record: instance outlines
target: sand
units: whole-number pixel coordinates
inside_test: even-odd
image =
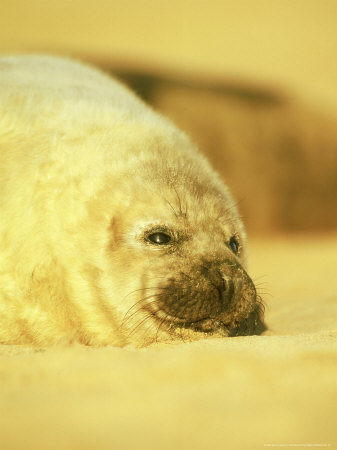
[[[106,347],[95,349],[78,345],[40,349],[0,345],[0,450],[110,449],[260,449],[274,446],[321,447],[336,446],[337,352],[337,271],[336,267],[337,235],[258,237],[250,242],[251,272],[266,302],[266,319],[271,330],[264,336],[241,337],[182,343],[178,345],[159,345],[144,349]]]

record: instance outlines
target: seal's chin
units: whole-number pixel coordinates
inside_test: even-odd
[[[207,317],[193,321],[191,321],[166,314],[164,315],[159,312],[159,314],[155,314],[155,318],[160,324],[161,329],[165,328],[171,332],[178,331],[183,329],[194,332],[208,334],[216,334],[222,336],[230,336],[230,330],[229,326],[223,323],[223,322],[216,318]]]
[[[209,334],[219,334],[223,336],[228,336],[229,334],[229,329],[224,323],[217,319],[213,318],[206,318],[189,324],[188,328],[190,328],[194,331],[201,332]]]
[[[154,314],[155,320],[159,322],[161,329],[166,328],[170,333],[184,329],[188,331],[210,335],[224,336],[228,337],[254,335],[258,335],[267,329],[263,320],[263,314],[264,308],[262,303],[257,303],[255,307],[247,317],[238,321],[234,321],[230,323],[225,323],[218,318],[214,317],[206,317],[196,320],[191,321],[184,319],[158,311]]]
[[[196,320],[189,320],[186,318],[180,318],[162,311],[158,309],[153,315],[154,319],[159,323],[161,328],[166,328],[171,331],[175,329],[190,329],[194,331],[206,333],[213,333],[219,329],[224,328],[228,329],[221,321],[216,318],[206,317]],[[228,333],[225,334],[227,337]]]

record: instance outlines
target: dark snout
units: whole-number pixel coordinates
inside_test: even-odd
[[[221,328],[225,329],[227,335],[250,334],[255,334],[255,329],[263,330],[263,309],[257,297],[254,284],[242,266],[234,259],[227,259],[220,261],[210,261],[204,260],[199,264],[192,266],[189,271],[181,270],[177,276],[170,278],[164,289],[165,294],[161,295],[158,300],[158,305],[161,311],[178,326],[206,332],[214,332]]]

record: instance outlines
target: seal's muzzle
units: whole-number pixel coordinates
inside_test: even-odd
[[[262,308],[258,299],[254,284],[243,268],[236,260],[228,258],[222,261],[203,260],[200,264],[192,265],[188,271],[183,270],[175,277],[168,280],[165,285],[161,286],[162,293],[157,299],[158,316],[162,319],[165,315],[170,327],[189,328],[207,333],[220,332],[227,335],[236,335],[240,329],[240,334],[256,334],[258,328],[261,333],[262,319]]]

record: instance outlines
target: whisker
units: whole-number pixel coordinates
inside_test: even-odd
[[[131,329],[127,336],[128,337],[129,337],[142,325],[149,319],[151,319],[153,317],[150,313],[149,315],[147,315],[141,320],[133,327]]]
[[[123,319],[124,320],[131,310],[135,307],[141,303],[145,300],[152,297],[154,297],[158,294],[152,294],[152,295],[145,298],[146,299],[142,298],[138,301],[133,304],[127,311],[124,316]]]
[[[256,288],[260,288],[267,289],[268,285],[268,283],[257,283],[255,284],[254,282],[254,284]]]
[[[179,211],[181,217],[183,215],[182,208],[181,200],[179,195],[175,187],[173,187],[178,199],[179,205]]]
[[[225,218],[225,217],[228,213],[229,212],[234,209],[238,212],[239,206],[243,201],[243,199],[242,199],[239,201],[235,202],[230,206],[226,208],[223,212],[220,212],[216,219],[216,220],[220,220],[221,218]],[[243,216],[238,214],[237,217],[241,219],[243,218]]]
[[[170,202],[166,199],[165,200],[168,204],[172,210],[174,214],[178,219],[179,215],[175,209]]]
[[[265,304],[263,302],[261,297],[259,296],[261,295],[257,295],[256,299],[257,307],[260,313],[261,311],[262,315],[265,311]]]
[[[273,294],[268,291],[263,290],[259,289],[257,291],[260,296],[262,296],[263,294],[263,296],[267,295],[273,297]]]
[[[262,289],[258,287],[256,287],[256,291],[257,295],[261,297],[262,295],[266,296],[265,295],[269,296],[273,298],[274,297],[272,293],[266,289]]]
[[[269,276],[266,274],[265,275],[261,275],[256,277],[255,276],[253,280],[254,282],[261,279],[261,278],[265,278]]]
[[[158,342],[158,336],[161,326],[165,323],[166,319],[166,317],[164,317],[161,321],[157,329],[156,335],[155,338],[155,342]]]
[[[157,303],[157,297],[161,295],[160,294],[156,294],[143,298],[134,304],[127,312],[124,316],[122,322],[122,324],[124,324],[132,318],[138,312],[145,309],[143,304],[135,311],[131,314],[129,314],[133,308],[146,300],[147,300],[151,298],[156,298],[156,300],[149,302],[146,303],[146,306],[149,306]]]

